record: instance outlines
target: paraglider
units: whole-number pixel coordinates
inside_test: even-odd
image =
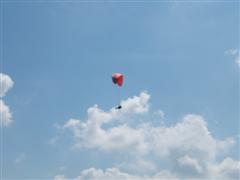
[[[123,74],[119,73],[114,73],[112,76],[112,80],[114,84],[116,84],[121,87],[123,83],[123,78],[124,78]]]
[[[124,79],[124,75],[120,73],[115,73],[113,74],[112,75],[112,82],[118,86],[119,88],[122,87]],[[119,105],[114,109],[121,109],[122,107],[123,106]],[[120,100],[120,88],[119,90],[119,102]]]

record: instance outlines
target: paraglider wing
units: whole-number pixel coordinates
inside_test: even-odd
[[[123,85],[123,81],[124,77],[123,74],[118,73],[114,73],[112,76],[112,79],[113,83],[119,85],[117,86],[122,86]]]

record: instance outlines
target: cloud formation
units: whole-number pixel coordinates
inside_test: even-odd
[[[206,176],[199,176],[191,177],[184,175],[180,175],[172,171],[172,172],[168,170],[164,170],[160,171],[153,175],[144,175],[142,176],[134,174],[127,173],[122,171],[117,168],[113,167],[114,168],[108,168],[105,170],[93,168],[86,169],[81,171],[79,176],[72,178],[67,178],[63,175],[56,175],[53,180],[179,180],[183,179],[196,180],[217,180],[215,179],[224,180],[238,180],[239,178],[240,163],[231,159],[232,158],[226,158],[220,164],[208,165],[211,166],[207,170],[208,175]],[[186,173],[191,173],[192,169],[196,168],[200,170],[198,166],[194,160],[190,159],[187,156],[187,158],[183,160],[183,168],[187,167],[188,172]]]
[[[5,96],[8,91],[13,87],[14,83],[10,76],[6,75],[7,74],[0,73],[0,85],[1,83],[0,90],[0,96],[1,98]]]
[[[12,121],[12,115],[9,108],[4,102],[3,100],[0,100],[0,115],[1,125],[6,126],[10,125]]]
[[[0,99],[0,126],[9,126],[11,124],[12,120],[12,114],[9,107],[8,107],[2,99]],[[14,83],[10,76],[2,73],[0,73],[0,98],[3,98],[9,90],[13,87]]]
[[[232,179],[239,176],[239,162],[227,157],[228,150],[232,148],[236,142],[233,138],[228,138],[221,140],[214,138],[208,128],[205,120],[201,115],[189,114],[185,115],[182,120],[171,126],[160,125],[158,126],[153,126],[150,120],[148,122],[139,120],[143,114],[147,115],[151,114],[149,102],[150,96],[147,92],[142,92],[139,96],[135,96],[126,100],[121,103],[123,108],[120,111],[113,108],[108,111],[104,111],[96,105],[87,109],[87,117],[85,120],[73,119],[69,119],[62,127],[62,131],[71,132],[74,142],[72,147],[82,149],[82,148],[116,153],[121,152],[132,155],[135,160],[128,160],[105,170],[92,168],[82,171],[79,177],[75,179],[133,179],[183,179],[219,178]],[[142,175],[135,173],[134,169],[144,170],[150,165],[149,171]],[[124,166],[131,167],[132,172],[122,171]],[[226,156],[224,160],[219,163],[218,156]],[[56,179],[64,178],[64,176],[55,176]],[[162,165],[164,163],[169,165],[167,167]],[[135,124],[131,123],[134,118]]]
[[[169,172],[165,171],[160,172],[153,176],[141,176],[129,174],[121,171],[117,168],[107,168],[105,171],[101,169],[89,168],[90,169],[83,170],[79,176],[75,178],[71,178],[71,180],[160,180],[162,179],[167,180],[177,180],[177,179],[173,174],[172,176]],[[58,175],[56,176],[55,176],[54,180],[70,180],[63,175]]]
[[[74,136],[75,142],[74,146],[77,148],[97,148],[102,150],[111,151],[123,151],[134,150],[140,153],[144,153],[149,150],[147,150],[147,145],[144,140],[144,131],[141,127],[137,128],[132,128],[125,124],[121,124],[113,127],[106,130],[101,127],[105,124],[118,123],[123,121],[120,121],[128,116],[134,115],[136,116],[148,112],[149,105],[148,102],[150,95],[145,92],[143,92],[138,96],[133,97],[121,102],[122,108],[123,109],[117,110],[114,108],[110,109],[109,112],[104,112],[103,110],[99,109],[97,105],[95,105],[87,110],[87,120],[85,121],[74,119],[70,119],[64,124],[63,128],[68,130],[72,132]]]

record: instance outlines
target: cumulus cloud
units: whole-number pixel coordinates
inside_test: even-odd
[[[12,114],[9,107],[5,104],[5,102],[1,99],[0,102],[0,116],[1,126],[7,126],[11,124],[12,120]],[[0,73],[0,98],[2,98],[4,97],[9,90],[13,87],[14,83],[10,76],[2,73]]]
[[[179,168],[181,168],[181,169],[186,171],[188,173],[192,173],[193,171],[193,174],[197,174],[195,173],[199,174],[203,172],[203,168],[202,167],[199,163],[198,159],[189,157],[190,156],[186,155],[185,156],[180,158],[177,160],[179,165],[180,165]]]
[[[98,148],[102,150],[110,151],[114,150],[119,151],[128,150],[132,149],[140,153],[145,153],[147,150],[147,145],[144,141],[144,132],[142,132],[141,128],[135,129],[130,127],[126,124],[122,124],[118,126],[113,127],[106,130],[101,127],[105,124],[108,124],[116,121],[129,115],[135,115],[142,114],[148,112],[149,107],[148,102],[150,95],[145,92],[143,92],[138,96],[133,97],[121,102],[122,106],[122,109],[118,110],[114,108],[110,109],[109,112],[104,112],[103,110],[99,109],[97,105],[90,107],[87,111],[87,120],[84,121],[75,119],[70,119],[64,124],[63,129],[69,129],[73,134],[76,142],[74,146],[77,148]]]
[[[10,76],[6,75],[7,74],[0,73],[0,86],[1,84],[0,89],[0,96],[1,98],[5,96],[8,91],[13,87],[14,83]]]
[[[210,175],[212,178],[213,179],[232,179],[236,180],[240,178],[240,162],[228,157],[223,160],[223,161],[219,163],[211,164],[209,166]]]
[[[75,148],[96,149],[107,152],[115,152],[113,153],[123,152],[130,155],[135,158],[135,164],[133,163],[134,159],[128,160],[124,160],[117,167],[113,167],[105,170],[92,168],[82,171],[79,177],[75,178],[80,180],[90,178],[101,179],[176,179],[176,177],[185,179],[194,178],[213,178],[217,177],[221,178],[230,179],[240,175],[235,171],[239,170],[239,162],[232,160],[228,157],[222,162],[218,162],[219,155],[224,156],[230,148],[234,146],[235,142],[234,138],[228,138],[220,140],[215,138],[208,129],[205,119],[201,115],[189,114],[185,115],[182,120],[170,126],[162,125],[155,126],[149,121],[138,121],[141,114],[151,114],[149,102],[150,96],[147,92],[142,92],[139,96],[135,96],[126,100],[121,103],[123,107],[120,111],[113,108],[108,111],[104,111],[96,105],[87,109],[87,116],[85,120],[74,119],[70,119],[62,126],[62,130],[69,132],[73,137],[74,142],[73,145]],[[142,170],[147,175],[141,175],[136,169]],[[136,122],[135,124],[129,123],[133,118]],[[121,171],[128,168],[131,172]],[[64,178],[64,176],[56,176],[55,178]],[[219,176],[215,176],[221,171],[222,172]],[[163,166],[163,161],[168,167]],[[129,121],[123,120],[121,119],[128,119]],[[148,165],[149,169],[146,168]]]
[[[115,167],[116,167],[122,170],[122,171],[129,172],[136,174],[142,175],[144,174],[155,173],[158,169],[157,165],[153,162],[149,160],[145,159],[141,157],[137,157],[137,158],[131,160],[127,159],[129,160],[127,162],[123,162],[119,164],[116,164]]]
[[[89,168],[90,169],[83,170],[79,176],[75,178],[70,178],[73,180],[161,180],[159,179],[177,180],[177,178],[173,175],[166,171],[163,171],[153,176],[141,176],[129,174],[121,171],[117,168],[109,168],[105,170],[105,171],[101,169]],[[63,175],[58,175],[56,176],[55,176],[54,180],[69,180]]]
[[[193,156],[197,155],[203,159],[213,160],[220,151],[229,149],[234,143],[234,139],[219,140],[215,139],[208,130],[206,122],[202,117],[198,115],[191,114],[185,116],[182,121],[171,127],[161,126],[163,127],[148,127],[146,132],[148,137],[150,135],[151,142],[154,146],[152,147],[153,151],[160,156],[168,156],[177,153],[182,154],[190,152]]]
[[[12,113],[10,111],[9,107],[5,104],[3,100],[0,100],[0,115],[1,125],[3,126],[7,126],[11,124],[12,120]]]
[[[105,180],[112,179],[110,180],[117,179],[115,180],[132,179],[137,179],[137,177],[135,176],[130,175],[126,173],[124,173],[115,168],[109,168],[104,171],[101,169],[90,168],[82,171],[80,176],[75,179],[78,180],[85,180],[89,179],[90,180],[94,179]]]
[[[197,154],[203,159],[213,160],[219,151],[225,151],[235,144],[233,139],[218,140],[211,136],[211,134],[208,130],[207,125],[203,118],[198,115],[186,115],[182,121],[170,127],[162,126],[157,127],[150,125],[152,124],[144,123],[139,124],[135,127],[132,127],[127,124],[120,124],[116,126],[108,128],[103,128],[102,126],[109,123],[118,117],[124,116],[116,110],[112,109],[108,112],[101,110],[96,106],[95,106],[88,109],[88,117],[86,121],[83,121],[75,119],[70,119],[64,124],[63,128],[68,130],[73,134],[75,142],[75,147],[82,148],[97,148],[108,151],[113,151],[134,150],[135,152],[146,154],[151,152],[161,157],[169,156],[180,150],[182,154],[189,152],[193,155]],[[140,111],[130,111],[124,110],[123,113],[128,112],[137,113]],[[143,92],[140,97],[144,94]]]
[[[224,180],[235,180],[239,179],[240,165],[238,161],[235,161],[230,158],[224,159],[221,163],[217,164],[211,164],[208,169],[206,169],[205,175],[199,176],[194,176],[190,177],[186,175],[192,172],[192,168],[199,173],[203,173],[203,172],[196,160],[189,157],[190,156],[186,156],[178,161],[183,165],[182,169],[188,167],[185,175],[180,175],[174,171],[165,170],[161,170],[156,173],[152,175],[147,174],[143,175],[133,174],[122,171],[115,167],[105,169],[107,170],[93,168],[85,169],[81,171],[79,176],[75,177],[68,178],[63,175],[56,175],[53,180],[178,180],[182,179],[195,180],[204,180],[202,179],[211,180],[217,180],[215,179]]]
[[[149,108],[149,103],[150,95],[146,92],[141,92],[139,96],[135,96],[126,100],[121,102],[122,107],[122,113],[129,113],[140,114],[148,112]]]

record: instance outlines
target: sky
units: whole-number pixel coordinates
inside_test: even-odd
[[[239,139],[240,141],[239,86],[240,58],[239,38],[239,1],[92,1],[10,1],[1,1],[1,72],[0,76],[1,154],[1,179],[40,179],[65,180],[69,179],[80,180],[90,179],[113,180],[117,179],[134,180],[144,180],[211,179],[236,180],[240,178]],[[111,75],[116,72],[124,73],[124,85],[120,88],[111,83]],[[114,109],[120,102],[122,109]]]

